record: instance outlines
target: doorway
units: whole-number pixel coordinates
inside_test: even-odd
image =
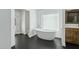
[[[12,9],[11,12],[11,47],[15,45],[15,39],[16,41],[15,36],[17,34],[24,34],[28,33],[29,29],[29,11],[24,9]]]

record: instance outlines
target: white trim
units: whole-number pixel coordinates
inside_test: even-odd
[[[15,46],[15,10],[13,9],[11,9],[11,48],[14,44]]]
[[[65,47],[66,46],[65,39],[65,10],[62,10],[63,15],[64,15],[62,20],[63,22],[62,21],[63,25],[62,23],[63,29],[63,39],[62,42],[63,40],[62,45],[63,46]]]

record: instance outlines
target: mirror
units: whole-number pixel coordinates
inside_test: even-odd
[[[75,10],[71,11],[66,11],[66,15],[65,13],[66,19],[66,24],[79,24],[79,12]]]

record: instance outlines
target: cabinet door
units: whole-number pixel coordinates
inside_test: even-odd
[[[76,29],[75,33],[76,31],[76,39],[75,43],[78,44],[79,44],[79,29]]]
[[[69,28],[71,29],[66,29],[65,34],[66,35],[65,38],[66,38],[66,42],[73,43],[74,43],[74,42],[76,39],[76,34],[74,30],[74,29]]]

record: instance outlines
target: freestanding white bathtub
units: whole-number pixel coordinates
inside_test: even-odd
[[[42,29],[35,29],[36,32],[38,37],[46,40],[53,40],[55,38],[56,32],[55,30]]]

